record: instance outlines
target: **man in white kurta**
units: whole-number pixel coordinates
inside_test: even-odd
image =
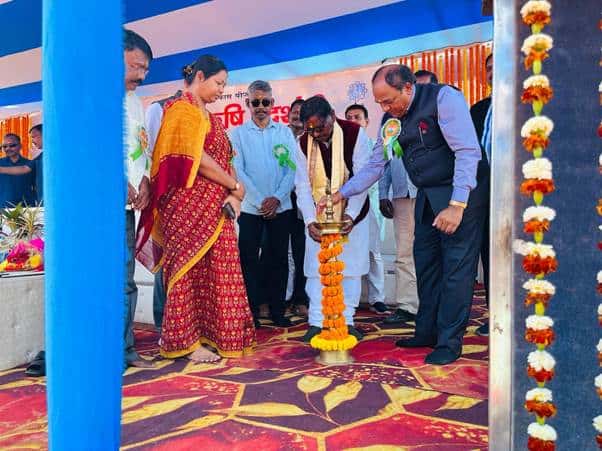
[[[306,290],[310,299],[309,314],[309,328],[303,339],[308,342],[322,330],[323,318],[321,302],[322,296],[322,286],[320,281],[318,254],[320,248],[318,231],[316,227],[317,220],[316,203],[320,198],[316,190],[317,178],[313,176],[316,158],[320,159],[317,165],[325,167],[327,178],[330,174],[333,193],[339,188],[334,173],[337,160],[344,161],[345,179],[350,178],[365,165],[370,156],[371,148],[369,139],[361,127],[351,122],[337,119],[331,107],[324,98],[317,96],[306,101],[302,106],[301,115],[307,133],[300,138],[296,156],[296,169],[295,181],[298,206],[302,213],[306,227],[306,248],[304,264],[304,271],[307,278]],[[343,219],[352,220],[354,224],[348,236],[349,240],[343,246],[343,252],[339,257],[345,264],[343,284],[345,307],[344,315],[350,333],[360,340],[363,336],[354,326],[353,317],[361,296],[361,277],[369,271],[369,228],[367,214],[370,205],[366,202],[367,191],[349,199],[343,212]],[[314,148],[313,159],[307,159]]]

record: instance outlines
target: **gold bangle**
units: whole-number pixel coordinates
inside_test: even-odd
[[[467,203],[453,200],[450,200],[449,203],[450,206],[457,206],[463,208],[461,209],[466,209],[467,207]]]

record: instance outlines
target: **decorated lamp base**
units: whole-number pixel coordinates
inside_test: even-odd
[[[353,358],[350,354],[349,350],[338,350],[336,351],[320,351],[320,354],[315,358],[316,362],[325,365],[349,364],[354,362]]]
[[[341,231],[346,224],[343,222],[338,222],[333,221],[329,222],[325,222],[317,223],[317,227],[318,227],[322,235],[337,234],[341,233]]]

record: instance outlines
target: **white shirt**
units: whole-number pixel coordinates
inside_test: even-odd
[[[142,103],[137,95],[132,91],[128,91],[125,97],[124,105],[125,111],[125,147],[126,173],[128,182],[137,190],[144,176],[149,177],[150,171],[149,139],[146,131],[144,109]]]

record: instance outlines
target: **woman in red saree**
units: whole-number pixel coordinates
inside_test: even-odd
[[[195,362],[213,362],[222,357],[238,357],[251,353],[255,338],[255,331],[240,266],[240,261],[233,219],[227,217],[221,210],[228,202],[238,215],[244,190],[237,182],[231,163],[233,150],[219,118],[207,112],[205,105],[214,102],[223,92],[227,76],[226,68],[219,59],[205,55],[192,64],[185,67],[183,73],[186,87],[182,95],[165,103],[162,122],[153,153],[151,176],[152,199],[150,205],[142,214],[138,234],[137,257],[148,269],[156,270],[162,266],[167,295],[160,341],[160,355],[169,358],[187,356]],[[217,354],[202,346],[207,345],[217,350]]]

